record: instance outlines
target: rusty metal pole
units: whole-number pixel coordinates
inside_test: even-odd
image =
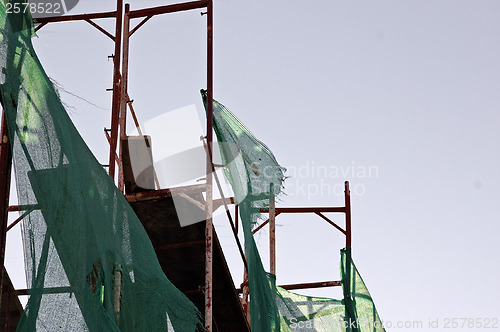
[[[349,181],[345,181],[345,204],[346,226],[346,272],[350,279],[351,261],[351,211],[350,196]],[[351,285],[346,285],[348,290]]]
[[[249,325],[251,324],[250,317],[249,293],[249,278],[247,269],[244,269],[244,273],[243,284],[241,285],[242,293],[242,304],[243,308],[247,321]],[[245,258],[247,257],[246,254],[246,249],[245,252]]]
[[[237,235],[238,233],[238,219],[239,221],[238,212],[239,214],[238,202],[235,202],[235,206],[234,210],[235,216],[235,231]]]
[[[270,230],[269,228],[270,244],[270,273],[276,275],[276,268],[275,235],[275,204],[274,185],[272,182],[270,185],[270,193],[271,197],[269,201],[269,224]]]
[[[115,37],[115,48],[113,60],[114,62],[113,87],[112,104],[111,129],[110,151],[109,158],[109,174],[112,179],[114,179],[115,173],[115,165],[116,161],[115,157],[117,146],[119,118],[121,97],[120,96],[121,92],[120,85],[120,66],[121,52],[122,32],[123,0],[117,0],[116,24]]]
[[[119,324],[121,313],[121,309],[122,287],[122,265],[119,265],[113,268],[113,307],[115,315],[116,323],[118,326]]]
[[[346,224],[346,247],[351,247],[351,209],[350,196],[349,181],[345,181],[345,204]]]
[[[349,181],[345,181],[345,204],[346,226],[346,250],[346,277],[344,281],[343,279],[344,284],[343,286],[345,303],[349,317],[349,326],[351,326],[351,321],[355,320],[355,316],[352,310],[351,285],[351,264],[352,260],[351,245],[351,209],[350,196]],[[357,327],[352,330],[357,331]]]
[[[207,3],[207,127],[207,147],[206,170],[206,221],[205,238],[206,244],[205,267],[205,328],[207,332],[212,332],[213,328],[212,323],[213,308],[212,293],[213,265],[212,267],[213,251],[213,240],[212,199],[212,147],[213,137],[212,132],[213,110],[213,5],[212,0],[208,0]]]
[[[129,48],[130,26],[130,18],[129,16],[130,6],[127,2],[125,5],[125,10],[123,28],[123,47],[122,68],[122,72],[120,86],[121,89],[120,100],[119,135],[120,139],[119,158],[118,165],[119,169],[118,174],[118,188],[123,194],[124,190],[123,165],[122,160],[122,143],[121,139],[125,137],[126,133],[126,121],[128,97],[127,84],[128,86],[128,66]]]
[[[206,180],[206,225],[205,236],[206,240],[205,271],[205,327],[207,332],[212,332],[212,327],[213,304],[212,297],[213,263],[213,242],[212,198],[212,147],[213,137],[212,132],[213,110],[213,21],[213,4],[211,0],[207,0],[207,5],[207,146],[208,150],[207,157]]]
[[[6,332],[10,331],[10,326],[11,310],[12,290],[9,286],[8,292],[7,307],[5,320],[5,330]],[[7,276],[7,274],[6,270],[3,270],[3,275]]]
[[[5,260],[6,238],[8,218],[9,197],[10,189],[11,170],[12,160],[12,154],[8,132],[5,110],[3,110],[2,115],[0,151],[0,215],[1,219],[0,232],[0,289],[0,308],[6,304],[1,303],[3,289],[4,273],[5,269],[4,264]]]

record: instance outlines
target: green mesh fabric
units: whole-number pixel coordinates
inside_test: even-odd
[[[313,331],[317,332],[336,331],[345,331],[344,306],[340,300],[314,297],[310,297],[293,293],[277,286],[277,303],[281,318],[281,331]]]
[[[0,84],[1,102],[6,114],[13,152],[19,204],[31,213],[23,220],[22,228],[25,251],[27,280],[31,293],[17,331],[196,331],[200,324],[200,317],[194,305],[170,283],[161,269],[150,241],[140,222],[122,195],[83,141],[67,114],[51,82],[45,73],[31,44],[32,26],[30,17],[22,14],[6,14],[5,2],[0,0]]]
[[[293,293],[277,287],[277,302],[281,320],[281,331],[299,331],[303,332],[307,331],[324,332],[336,331],[357,332],[381,332],[385,330],[376,310],[372,299],[360,275],[348,254],[348,248],[341,249],[341,275],[343,287],[346,294],[343,300],[338,300],[322,298],[310,297]],[[350,261],[350,273],[347,275],[347,261]],[[344,286],[350,283],[350,289]]]
[[[259,209],[269,207],[269,199],[280,194],[285,177],[284,168],[279,165],[269,148],[259,140],[223,105],[213,100],[213,126],[218,140],[223,162],[226,167],[226,175],[232,187],[239,209],[244,233],[249,279],[251,327],[254,332],[261,332],[279,331],[280,320],[275,298],[275,276],[265,272],[253,235],[252,230],[261,215]],[[201,90],[203,100],[206,107],[206,92]]]
[[[351,331],[366,332],[378,332],[385,331],[381,320],[378,314],[373,301],[368,290],[361,277],[353,261],[349,258],[350,254],[350,248],[348,247],[341,250],[341,272],[343,287],[344,291],[346,291],[345,285],[350,284],[348,295],[344,292],[344,301],[346,304],[346,316],[351,316],[351,322],[348,327],[352,327]],[[347,268],[347,261],[351,261],[349,272]]]
[[[226,176],[231,184],[236,200],[240,207],[240,214],[243,226],[249,273],[250,309],[252,331],[336,331],[371,332],[384,331],[383,327],[372,300],[350,256],[350,248],[341,250],[341,270],[343,285],[351,284],[350,288],[344,287],[344,300],[339,300],[309,297],[292,293],[275,286],[275,276],[265,272],[253,235],[252,230],[261,216],[260,209],[268,207],[269,199],[281,193],[285,179],[284,168],[279,165],[269,148],[260,141],[223,105],[213,100],[213,125],[218,141]],[[207,99],[206,92],[201,90],[205,108]]]

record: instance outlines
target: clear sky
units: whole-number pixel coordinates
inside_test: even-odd
[[[500,140],[500,3],[496,1],[355,1],[214,0],[214,97],[234,112],[273,151],[279,162],[290,170],[285,192],[277,206],[336,206],[344,204],[341,189],[344,179],[352,182],[353,257],[384,321],[423,321],[425,331],[429,320],[439,319],[439,331],[450,318],[500,319],[500,268],[499,264]],[[196,12],[163,15],[150,20],[131,38],[129,92],[141,123],[178,108],[193,104],[202,112],[199,90],[205,87],[205,17]],[[107,165],[107,147],[102,127],[109,127],[111,93],[104,90],[112,86],[112,63],[106,57],[114,52],[112,41],[86,23],[55,23],[42,28],[33,43],[45,69],[64,89],[93,103],[96,107],[61,90],[62,99],[70,106],[71,117],[99,160]],[[342,236],[318,217],[280,215],[277,219],[277,278],[279,284],[339,279],[339,249],[343,247]],[[71,14],[115,10],[113,0],[81,0]],[[217,219],[217,230],[228,251],[237,252],[225,222]],[[130,1],[132,9],[171,3],[171,1]],[[303,290],[305,295],[340,296],[339,290]],[[236,275],[242,270],[236,254],[227,255]],[[267,263],[267,232],[257,237]],[[103,22],[109,31],[114,31],[113,21]],[[341,225],[344,221],[338,216],[332,216]]]

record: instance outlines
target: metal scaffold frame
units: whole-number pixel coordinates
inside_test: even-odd
[[[213,271],[212,267],[213,253],[213,224],[212,165],[212,148],[213,137],[212,133],[213,77],[213,6],[211,0],[203,0],[130,11],[130,4],[125,5],[124,21],[123,28],[123,48],[121,89],[120,98],[121,97],[119,118],[120,138],[125,137],[126,119],[126,105],[129,104],[127,87],[128,83],[129,42],[132,35],[149,20],[154,16],[163,14],[179,12],[202,8],[206,8],[207,24],[207,110],[206,135],[207,148],[206,165],[206,203],[205,207],[206,215],[205,238],[205,285],[204,289],[205,299],[205,327],[207,331],[212,331],[213,317],[212,285]],[[120,148],[119,161],[118,187],[123,193],[124,185],[123,166],[121,162],[123,158],[121,149]],[[130,31],[130,20],[142,18],[142,20]],[[111,146],[110,155],[110,165],[116,151]],[[113,143],[113,133],[117,137],[116,133],[112,131],[111,140]],[[116,113],[112,117],[117,118]]]
[[[212,181],[212,151],[211,147],[213,142],[212,127],[213,81],[213,7],[212,0],[202,0],[155,7],[131,11],[129,3],[125,5],[125,12],[123,13],[123,0],[117,0],[117,10],[112,12],[72,15],[56,17],[39,18],[35,20],[36,25],[35,32],[50,23],[76,21],[85,21],[110,38],[115,44],[113,80],[113,88],[111,124],[111,129],[104,129],[110,144],[108,171],[111,178],[115,179],[116,164],[118,164],[118,188],[124,193],[124,187],[121,148],[117,156],[118,138],[126,136],[126,109],[128,104],[137,126],[137,120],[127,93],[129,40],[130,36],[154,16],[169,13],[181,12],[195,9],[206,8],[207,24],[207,118],[207,133],[206,137],[207,147],[206,168],[207,172],[206,183],[206,244],[206,279],[204,291],[206,300],[205,309],[205,326],[208,331],[212,331],[212,267],[213,245],[212,241],[213,227],[212,214],[213,210]],[[8,138],[6,122],[3,117],[1,135],[6,138],[2,141],[0,153],[1,170],[0,175],[0,194],[2,222],[0,229],[0,263],[4,269],[6,231],[22,220],[23,215],[11,225],[7,226],[8,212],[20,210],[13,207],[9,209],[10,171],[12,159]],[[116,30],[114,36],[93,21],[105,18],[116,18]],[[130,21],[137,18],[144,19],[130,31]],[[17,294],[28,294],[29,290],[19,290]]]
[[[261,209],[260,212],[269,214],[269,218],[254,229],[253,232],[255,234],[267,225],[269,225],[269,259],[270,273],[276,275],[276,217],[281,214],[315,214],[339,231],[345,236],[346,256],[346,274],[350,279],[351,271],[351,244],[352,240],[351,231],[351,210],[349,182],[345,180],[344,187],[344,206],[338,207],[276,207],[275,202],[275,198],[270,199],[268,209]],[[342,286],[342,281],[320,281],[318,282],[313,282],[279,285],[282,289],[291,290],[316,288],[333,287]],[[244,279],[241,287],[236,291],[243,294],[243,307],[248,318],[250,316],[248,298],[249,294],[248,283],[248,275],[245,270]],[[338,213],[345,214],[345,229],[344,229],[325,215],[325,213]],[[344,293],[349,295],[349,288],[350,282],[349,278],[344,286]],[[273,192],[272,187],[269,192]],[[238,225],[236,222],[236,231]]]
[[[136,10],[131,10],[129,4],[123,4],[123,0],[117,0],[117,11],[36,19],[36,32],[50,23],[76,21],[85,21],[110,38],[114,43],[113,66],[113,83],[112,94],[111,127],[104,131],[110,145],[108,171],[111,178],[117,181],[119,190],[124,194],[124,174],[122,160],[122,149],[118,147],[118,140],[126,137],[127,106],[130,111],[136,126],[141,133],[135,112],[127,90],[130,37],[154,16],[205,8],[207,20],[206,37],[207,77],[207,106],[206,137],[203,138],[206,151],[206,182],[204,186],[206,197],[204,206],[206,222],[205,227],[205,284],[203,290],[205,298],[205,329],[210,332],[217,329],[214,325],[213,312],[213,235],[213,211],[224,204],[229,222],[245,268],[244,279],[240,289],[235,290],[243,294],[242,305],[248,321],[250,315],[248,301],[249,295],[247,265],[244,251],[238,236],[238,205],[232,197],[225,198],[212,161],[213,153],[212,149],[213,143],[212,124],[213,112],[213,0],[202,0]],[[269,201],[269,209],[264,209],[260,212],[269,214],[269,219],[258,226],[253,232],[257,232],[265,226],[270,225],[270,272],[276,275],[276,244],[275,219],[279,214],[296,213],[314,213],[345,235],[347,252],[347,275],[350,276],[351,218],[349,183],[345,181],[345,205],[341,207],[276,207],[274,197]],[[0,263],[3,271],[6,245],[6,233],[36,207],[9,206],[9,196],[12,158],[5,117],[2,113],[0,153],[0,215],[2,219],[0,227]],[[160,189],[156,178],[157,191],[126,195],[129,202],[147,195],[160,197],[173,192],[194,189],[190,187],[167,189]],[[279,286],[287,290],[337,286],[342,285],[341,281],[324,281]],[[115,34],[111,34],[95,22],[97,19],[114,18],[116,22]],[[344,213],[346,217],[345,230],[324,215],[324,213]],[[8,226],[8,211],[26,211]],[[9,276],[3,272],[0,282],[0,307],[10,306],[10,303],[1,303],[4,278]],[[223,199],[213,199],[213,179]],[[29,295],[29,290],[15,290],[16,295]],[[234,218],[229,211],[228,204],[234,204]],[[131,29],[131,22],[135,19],[142,20]],[[5,330],[9,330],[8,317]],[[57,293],[64,290],[53,290]]]

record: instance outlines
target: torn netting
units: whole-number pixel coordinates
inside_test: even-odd
[[[265,271],[254,239],[252,230],[261,216],[260,209],[268,208],[270,199],[281,193],[285,169],[279,165],[271,151],[265,144],[260,141],[223,105],[213,100],[213,125],[219,144],[223,163],[226,167],[226,175],[232,187],[235,198],[238,203],[244,234],[249,278],[251,327],[252,331],[261,332],[280,331],[280,320],[276,300],[275,276]],[[202,90],[202,97],[206,108],[206,92]]]
[[[33,30],[30,15],[7,13],[4,1],[0,2],[0,62],[1,70],[0,85],[1,101],[6,113],[10,139],[12,146],[19,203],[24,211],[31,211],[22,224],[28,286],[32,292],[18,327],[18,331],[134,331],[195,331],[200,325],[200,317],[196,308],[166,277],[159,264],[151,243],[135,213],[83,141],[67,114],[51,82],[45,73],[30,42]]]
[[[249,276],[251,326],[253,331],[351,331],[355,332],[374,331],[385,331],[367,289],[350,258],[350,270],[351,278],[347,279],[346,262],[346,249],[341,250],[341,270],[343,285],[350,279],[351,289],[344,288],[346,294],[344,300],[339,300],[309,297],[289,292],[275,286],[275,276],[265,271],[252,232],[261,216],[260,209],[268,208],[269,200],[282,192],[284,177],[284,168],[279,165],[269,148],[255,137],[242,122],[223,105],[213,100],[213,125],[218,141],[226,176],[231,184],[236,200],[239,205],[244,234]],[[207,97],[206,92],[202,90],[202,97],[206,108]]]
[[[346,268],[348,259],[347,258],[350,248],[348,247],[341,250],[341,274],[344,293],[344,301],[346,305],[346,316],[350,315],[353,323],[349,325],[356,327],[351,331],[366,332],[380,332],[385,331],[383,324],[377,312],[372,298],[352,259],[350,259],[350,271],[349,275]],[[347,281],[351,282],[347,293],[346,288]]]

